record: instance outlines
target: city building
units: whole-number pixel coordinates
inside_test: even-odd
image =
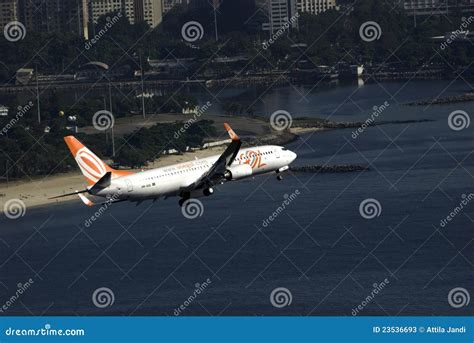
[[[2,0],[4,1],[0,1],[0,29],[2,29],[3,31],[4,26],[13,21],[18,21],[19,13],[19,1],[17,0]]]
[[[260,3],[261,8],[266,9],[268,18],[268,22],[263,24],[262,29],[268,31],[273,34],[274,33],[281,29],[285,29],[288,25],[292,28],[297,28],[298,24],[296,0],[269,0],[264,3]]]
[[[90,15],[94,23],[96,23],[100,17],[108,13],[115,12],[122,12],[132,24],[142,21],[146,21],[153,28],[159,25],[162,20],[163,7],[162,0],[90,0],[89,9]]]
[[[8,114],[9,108],[7,106],[1,105],[0,106],[0,116],[7,116]]]
[[[57,31],[66,32],[77,32],[80,36],[88,37],[87,28],[87,21],[86,0],[19,0],[19,19],[25,26],[27,30],[46,32],[53,32]]]
[[[34,73],[34,69],[30,68],[21,68],[16,71],[16,79],[15,83],[18,85],[22,85],[27,84],[33,79]]]
[[[162,15],[163,11],[162,4],[162,0],[135,0],[135,2],[143,2],[143,11],[141,12],[135,13],[136,17],[136,21],[144,19],[150,26],[150,27],[154,28],[159,25],[162,21]]]
[[[89,7],[89,14],[94,23],[97,23],[100,17],[109,13],[116,12],[121,12],[132,22],[135,17],[135,5],[134,1],[126,0],[90,0]]]
[[[174,7],[174,6],[183,4],[184,5],[188,5],[190,0],[163,0],[163,14],[166,13]]]
[[[336,0],[297,0],[297,10],[300,12],[307,12],[313,14],[317,14],[322,13],[330,9],[332,9],[336,8]]]
[[[403,0],[401,2],[406,12],[415,16],[434,15],[447,15],[454,12],[470,13],[474,12],[474,0]]]

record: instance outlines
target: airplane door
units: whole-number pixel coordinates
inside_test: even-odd
[[[128,192],[132,192],[133,190],[133,185],[129,179],[126,179],[125,181],[127,185],[127,188]]]
[[[280,158],[280,150],[278,149],[274,149],[274,153],[276,157],[276,158]]]

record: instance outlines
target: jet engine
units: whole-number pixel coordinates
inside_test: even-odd
[[[231,166],[225,171],[224,176],[228,181],[234,180],[238,180],[243,178],[251,176],[253,172],[251,166],[247,164],[241,164],[243,165],[239,165]]]

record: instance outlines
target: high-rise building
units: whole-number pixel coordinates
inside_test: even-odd
[[[177,5],[184,5],[189,6],[192,8],[200,8],[207,7],[211,8],[214,6],[215,8],[219,8],[223,0],[161,0],[163,1],[162,6],[163,4],[163,13],[167,12]]]
[[[160,24],[162,20],[162,15],[163,11],[162,0],[91,0],[90,5],[90,14],[94,23],[96,23],[100,17],[108,13],[115,12],[122,12],[132,24],[141,21],[145,21],[153,28]]]
[[[128,18],[131,22],[134,20],[135,6],[134,2],[129,0],[90,0],[90,16],[94,23],[97,23],[100,17],[109,13],[116,12],[120,12]]]
[[[83,37],[85,40],[89,40],[89,33],[88,29],[89,17],[88,0],[82,0],[82,19],[83,33]]]
[[[438,14],[446,15],[453,12],[461,12],[470,13],[474,12],[474,0],[401,0],[403,7],[408,14],[424,16],[422,15],[440,15]]]
[[[268,0],[266,4],[269,22],[263,24],[263,30],[267,30],[273,33],[287,26],[288,25],[293,28],[297,28],[298,26],[297,13],[296,0]]]
[[[434,14],[435,12],[444,11],[446,0],[405,0],[403,4],[405,10],[411,13],[416,12],[416,14]]]
[[[297,10],[300,12],[307,12],[313,14],[318,14],[327,11],[327,10],[336,8],[336,0],[297,0]]]
[[[61,31],[62,32],[76,32],[82,36],[87,36],[87,26],[84,25],[84,4],[83,0],[19,0],[19,14],[20,20],[25,26],[29,30],[47,32]],[[86,16],[87,19],[87,11]]]
[[[159,25],[162,21],[163,8],[162,7],[162,0],[133,0],[136,2],[143,2],[143,12],[137,13],[136,11],[135,16],[137,22],[138,19],[146,21],[150,26],[150,27],[154,28]]]
[[[18,0],[2,0],[4,1],[0,1],[0,29],[4,30],[3,29],[4,26],[13,21],[18,21],[19,15],[19,7]]]
[[[165,13],[172,9],[174,6],[183,4],[184,5],[188,5],[190,0],[163,0],[163,13]]]

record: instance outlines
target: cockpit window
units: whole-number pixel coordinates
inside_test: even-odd
[[[283,147],[282,150],[283,151],[288,151],[288,149]]]

